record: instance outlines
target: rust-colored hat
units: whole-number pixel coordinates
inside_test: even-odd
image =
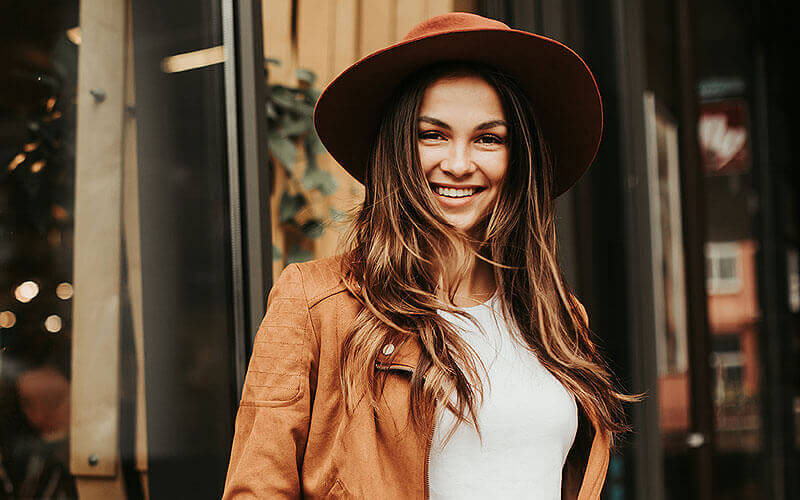
[[[380,117],[387,102],[404,78],[433,63],[454,61],[483,63],[507,73],[518,80],[534,107],[543,133],[553,154],[555,173],[554,197],[566,191],[583,175],[595,157],[602,133],[602,102],[593,75],[584,62],[575,52],[558,41],[524,31],[515,30],[498,21],[467,13],[451,13],[431,18],[415,26],[400,42],[372,53],[347,68],[324,89],[316,105],[314,119],[317,132],[323,144],[336,161],[363,185],[370,151],[378,129]]]

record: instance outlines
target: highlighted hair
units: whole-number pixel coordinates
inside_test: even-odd
[[[340,363],[345,405],[349,412],[364,399],[377,410],[384,376],[375,367],[382,345],[418,338],[423,354],[411,377],[411,420],[421,432],[429,433],[438,404],[454,413],[457,423],[477,424],[476,413],[483,390],[480,361],[455,328],[435,311],[441,309],[472,320],[472,316],[452,305],[458,285],[466,276],[467,264],[460,264],[457,278],[440,291],[443,270],[469,260],[462,258],[468,253],[492,266],[503,315],[521,341],[576,398],[584,416],[609,435],[611,447],[616,434],[632,430],[626,422],[622,403],[640,401],[642,396],[620,393],[595,342],[582,306],[572,296],[562,276],[557,256],[556,226],[553,203],[553,164],[530,102],[512,77],[481,65],[457,63],[419,72],[403,83],[386,108],[374,142],[367,170],[364,203],[349,214],[350,225],[344,241],[345,282],[361,285],[351,289],[364,306],[345,337]],[[509,164],[493,209],[478,223],[484,241],[476,241],[447,222],[422,171],[417,147],[418,129],[417,119],[425,90],[437,79],[472,74],[485,80],[498,92],[509,127]]]

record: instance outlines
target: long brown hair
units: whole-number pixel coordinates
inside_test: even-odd
[[[617,392],[612,376],[595,343],[580,304],[572,296],[564,280],[558,262],[553,198],[553,163],[532,106],[513,77],[482,65],[455,63],[422,70],[404,82],[386,107],[373,145],[366,176],[365,201],[350,214],[350,224],[344,240],[345,283],[358,283],[351,290],[364,306],[346,334],[341,355],[341,377],[345,406],[350,411],[365,398],[376,410],[383,376],[374,369],[382,346],[416,337],[422,346],[422,356],[411,377],[411,418],[421,432],[430,432],[431,418],[439,403],[456,415],[456,422],[477,425],[476,410],[483,391],[480,360],[449,322],[436,313],[437,308],[473,320],[470,314],[452,305],[455,292],[467,269],[462,258],[457,280],[443,280],[442,274],[464,250],[491,265],[504,317],[539,360],[576,398],[584,412],[608,437],[613,447],[615,433],[629,431],[621,403],[638,401],[641,396]],[[450,225],[445,219],[422,171],[417,147],[419,110],[427,87],[444,76],[477,75],[494,87],[502,103],[508,127],[509,164],[493,209],[479,223],[484,239],[479,242]],[[448,301],[441,300],[440,283],[445,283]]]

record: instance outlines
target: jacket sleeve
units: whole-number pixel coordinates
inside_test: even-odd
[[[223,500],[253,498],[300,498],[302,489],[300,473],[308,434],[312,393],[310,381],[315,345],[308,305],[298,264],[290,264],[281,273],[268,295],[267,310],[256,335],[235,423],[235,430],[223,496]]]

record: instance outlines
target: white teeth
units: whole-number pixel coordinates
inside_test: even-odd
[[[435,189],[437,193],[444,196],[453,197],[464,197],[469,196],[473,194],[477,191],[475,188],[463,189],[446,188],[437,186]]]

